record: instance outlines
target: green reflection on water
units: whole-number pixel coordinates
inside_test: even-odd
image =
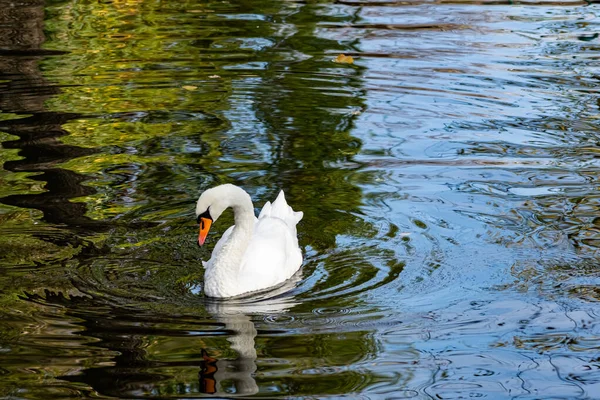
[[[312,258],[335,249],[338,235],[364,236],[374,232],[359,216],[363,192],[348,175],[357,173],[353,159],[362,145],[351,133],[356,112],[364,108],[360,67],[335,65],[325,53],[345,49],[338,42],[315,37],[315,23],[293,24],[314,19],[318,7],[269,2],[260,5],[186,2],[164,5],[130,2],[109,4],[68,2],[46,7],[45,49],[71,51],[63,56],[40,59],[39,71],[61,90],[43,98],[43,113],[74,113],[49,128],[59,132],[49,145],[65,150],[41,165],[33,153],[19,159],[14,150],[0,152],[2,162],[17,160],[0,177],[20,183],[1,193],[6,203],[21,206],[8,213],[2,227],[12,232],[2,237],[3,264],[8,270],[20,266],[36,266],[30,270],[14,270],[15,279],[5,278],[3,287],[13,287],[0,298],[12,323],[1,334],[11,355],[34,340],[41,343],[24,364],[11,356],[6,363],[10,378],[0,390],[7,395],[23,386],[36,398],[48,387],[62,397],[78,391],[112,396],[197,394],[212,391],[247,394],[272,390],[293,394],[358,392],[373,381],[354,366],[378,351],[369,331],[286,335],[282,337],[253,333],[267,316],[298,312],[310,315],[318,303],[287,301],[282,306],[234,311],[232,320],[227,311],[205,307],[204,300],[188,290],[202,279],[200,260],[209,254],[194,247],[193,203],[201,191],[217,183],[235,182],[253,194],[258,208],[283,188],[292,207],[305,212],[300,238]],[[378,271],[355,250],[353,266],[314,287],[339,286],[355,274],[372,279]],[[18,323],[17,312],[25,312],[47,329],[30,331]],[[271,362],[286,362],[291,367],[273,373],[277,378],[263,378]],[[27,146],[27,135],[19,126],[6,129],[17,138],[17,146]],[[46,369],[40,363],[54,351],[66,361]],[[39,378],[19,384],[27,367],[40,371]],[[220,365],[216,376],[202,354],[203,347]],[[228,215],[216,228],[215,238],[227,228]],[[194,331],[203,332],[202,339],[183,339]],[[51,350],[55,340],[73,347]],[[48,123],[43,119],[32,124],[41,132]],[[241,375],[227,375],[230,368],[241,368]],[[92,339],[93,347],[70,337]],[[328,76],[313,85],[312,77]],[[217,324],[223,324],[229,330],[221,333]],[[339,268],[327,261],[325,269]],[[69,183],[66,190],[56,178]],[[336,308],[335,301],[321,304]],[[39,101],[31,111],[40,112]],[[262,20],[268,15],[279,22]]]

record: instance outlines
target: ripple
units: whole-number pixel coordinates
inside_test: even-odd
[[[344,315],[349,313],[350,311],[349,309],[339,308],[329,307],[331,308],[318,308],[313,310],[313,313],[317,315]]]
[[[294,322],[296,318],[294,316],[290,315],[268,315],[264,317],[264,320],[269,323],[276,324],[281,324],[286,325]]]
[[[298,288],[299,298],[308,301],[328,299],[332,300],[341,297],[352,296],[378,288],[392,282],[398,277],[404,266],[402,262],[398,263],[392,252],[382,256],[379,250],[368,247],[355,250],[329,254],[325,262],[317,264],[318,271],[314,273],[310,280],[304,280]],[[334,312],[327,308],[318,308],[314,312],[323,316],[335,313],[341,315],[345,313],[346,308],[341,308]],[[310,268],[311,264],[304,267],[306,269]]]

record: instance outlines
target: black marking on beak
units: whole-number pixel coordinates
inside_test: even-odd
[[[211,220],[212,222],[213,220],[213,219],[210,214],[210,208],[208,208],[208,209],[197,217],[197,221],[200,225],[201,219],[202,218],[206,218]]]

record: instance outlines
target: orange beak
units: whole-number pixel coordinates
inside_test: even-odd
[[[208,234],[210,228],[212,224],[212,220],[211,219],[202,217],[201,219],[200,217],[200,226],[198,242],[199,246],[202,246],[204,243]]]

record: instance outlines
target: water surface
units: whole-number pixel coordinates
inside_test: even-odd
[[[110,2],[25,0],[0,7],[0,353],[0,396],[8,398],[191,398],[214,394],[218,396],[414,398],[591,398],[600,396],[599,183],[598,8],[585,2],[468,2],[122,1]],[[257,209],[283,189],[290,204],[305,215],[298,229],[305,260],[301,273],[285,286],[243,301],[214,302],[202,296],[202,266],[217,239],[234,220],[229,213],[215,224],[207,247],[197,248],[194,204],[201,191],[221,183],[237,183],[250,193]],[[354,57],[352,65],[332,62],[341,53]]]

